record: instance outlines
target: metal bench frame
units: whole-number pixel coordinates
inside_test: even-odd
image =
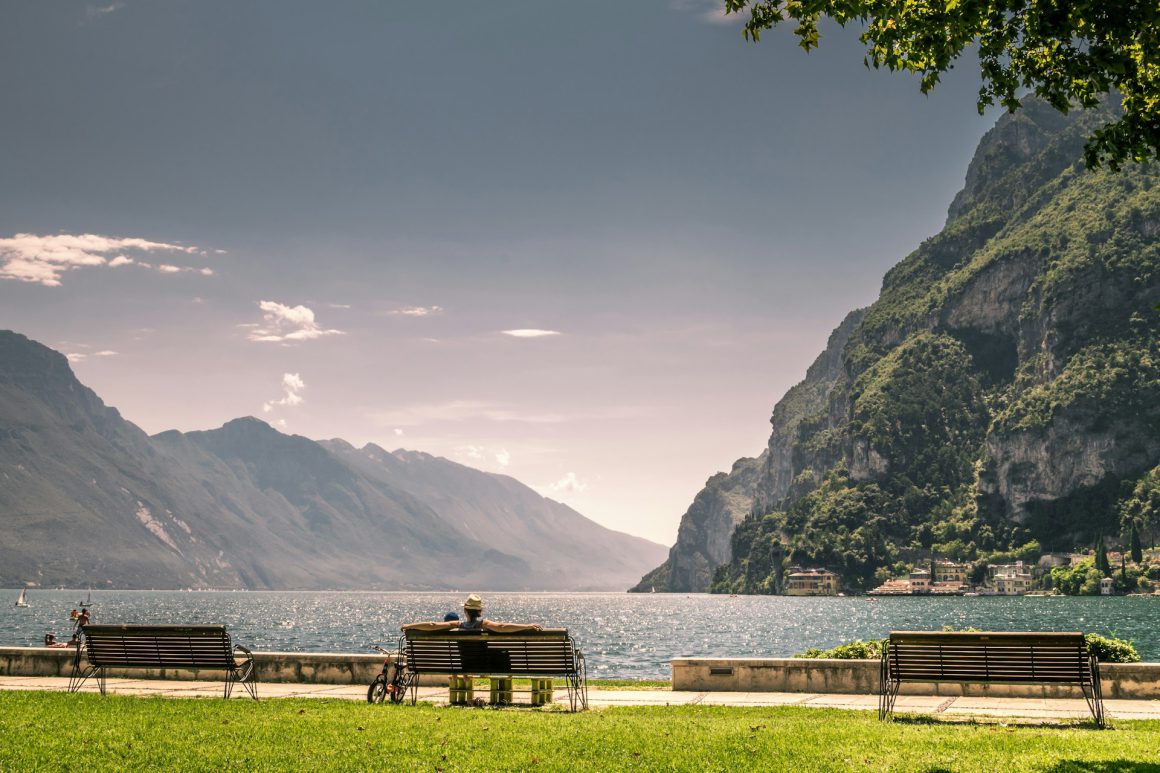
[[[229,698],[235,685],[240,684],[253,699],[257,700],[257,681],[253,656],[249,649],[240,645],[233,645],[224,625],[165,626],[161,625],[93,625],[83,626],[84,644],[78,643],[68,689],[70,693],[77,692],[87,679],[95,677],[102,695],[106,695],[106,668],[148,668],[223,669],[226,673],[224,697]],[[86,655],[87,665],[82,668],[82,654]]]
[[[1105,720],[1098,660],[1090,651],[1082,633],[932,632],[893,631],[881,654],[879,719],[890,718],[902,683],[1071,684],[1080,687],[1097,726],[1105,727]]]
[[[566,629],[546,629],[517,633],[500,633],[488,631],[405,631],[400,640],[399,649],[404,655],[404,689],[410,689],[412,704],[416,703],[419,676],[425,674],[462,676],[565,678],[571,712],[588,707],[586,669],[584,655]]]

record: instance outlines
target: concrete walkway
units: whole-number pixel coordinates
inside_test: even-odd
[[[877,711],[878,695],[751,692],[699,692],[656,689],[640,690],[606,690],[589,688],[589,707],[658,705],[780,706],[785,705]],[[1083,699],[1050,699],[916,696],[900,695],[896,703],[896,712],[960,719],[986,717],[1040,722],[1089,718],[1090,714]],[[108,692],[124,695],[179,697],[221,697],[223,682],[124,679],[108,678]],[[284,683],[259,683],[259,698],[327,698],[366,701],[366,686]],[[1160,700],[1105,700],[1105,712],[1113,719],[1160,719]],[[67,691],[68,678],[0,676],[0,690]],[[448,697],[447,688],[423,687],[418,690],[420,700],[446,704]],[[560,687],[555,692],[556,702],[566,704],[566,692]],[[91,679],[81,689],[85,692],[98,692],[95,682]],[[243,689],[236,688],[232,699],[249,699]],[[486,699],[486,690],[478,693]]]

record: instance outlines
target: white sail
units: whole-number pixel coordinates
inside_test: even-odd
[[[21,589],[19,597],[15,605],[17,607],[28,607],[26,600],[26,589]]]

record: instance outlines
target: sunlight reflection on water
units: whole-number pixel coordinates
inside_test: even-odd
[[[569,628],[582,645],[592,677],[670,678],[669,659],[684,656],[786,657],[810,647],[828,647],[857,638],[881,638],[891,630],[939,630],[945,625],[995,630],[1081,630],[1132,639],[1145,660],[1160,661],[1160,597],[993,598],[845,598],[731,597],[693,594],[555,593],[484,593],[489,618]],[[447,611],[460,611],[463,593],[93,591],[93,620],[105,623],[225,623],[236,640],[256,650],[360,652],[375,643],[393,644],[403,623],[426,619],[441,619]],[[46,630],[66,638],[71,630],[68,614],[85,592],[31,590],[28,609],[15,609],[10,601],[0,608],[1,645],[39,645]],[[18,591],[0,591],[14,601]]]

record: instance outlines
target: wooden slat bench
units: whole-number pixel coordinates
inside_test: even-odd
[[[419,675],[472,676],[538,678],[562,678],[566,680],[570,709],[575,712],[578,707],[587,708],[586,668],[583,655],[566,629],[547,629],[517,633],[499,633],[487,631],[405,631],[399,649],[404,653],[406,686],[411,689],[412,703],[416,700]]]
[[[1098,726],[1104,727],[1104,712],[1097,658],[1090,652],[1083,633],[987,632],[921,632],[900,631],[891,633],[881,659],[880,719],[889,718],[902,683],[915,682],[925,683],[1042,684],[1070,684],[1079,686]]]
[[[241,684],[252,698],[257,699],[256,678],[252,653],[246,647],[232,644],[229,634],[223,625],[196,625],[176,626],[154,625],[89,625],[83,626],[84,646],[78,645],[68,692],[76,692],[89,677],[96,677],[101,694],[106,693],[106,668],[121,668],[221,669],[226,672],[224,697],[229,698],[235,684]],[[88,665],[82,668],[82,653]]]

